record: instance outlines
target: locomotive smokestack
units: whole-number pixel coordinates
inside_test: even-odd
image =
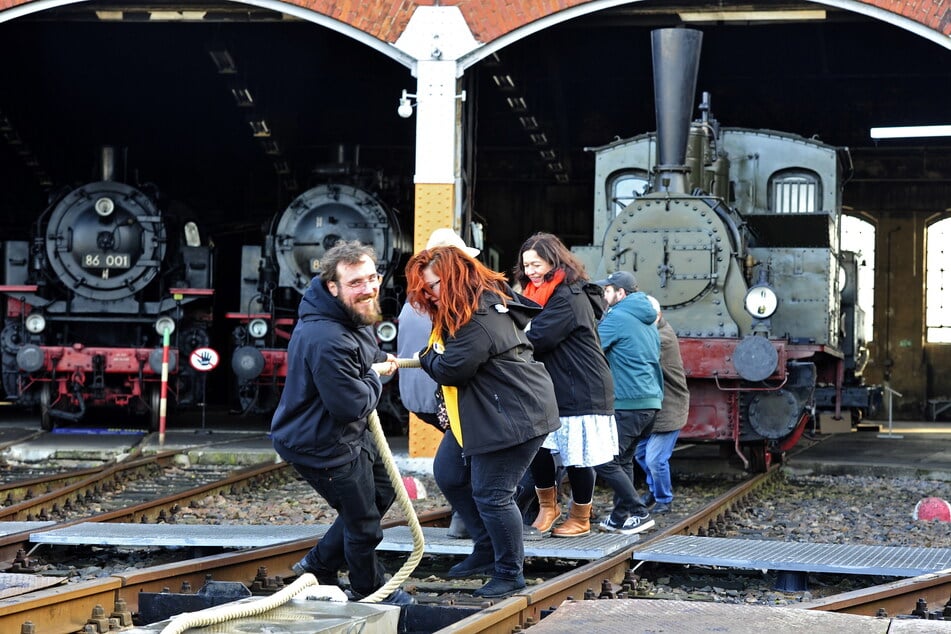
[[[103,146],[101,149],[101,181],[111,181],[114,179],[115,163],[115,154],[114,147],[110,146]]]
[[[686,193],[686,153],[693,102],[699,65],[702,33],[696,30],[677,28],[652,30],[652,46],[655,107],[657,126],[657,163],[655,170],[654,191],[666,191],[676,193]]]

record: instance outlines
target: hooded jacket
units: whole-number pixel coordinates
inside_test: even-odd
[[[604,312],[603,289],[595,284],[576,282],[571,284],[562,283],[557,286],[540,314],[533,318],[527,335],[535,347],[535,356],[548,370],[554,383],[560,416],[578,416],[591,414],[614,415],[614,387],[610,369],[603,353],[597,331],[597,321]]]
[[[287,356],[287,377],[280,401],[272,418],[271,435],[275,451],[288,462],[315,468],[330,468],[351,462],[369,441],[366,433],[368,416],[376,408],[383,390],[380,376],[370,367],[373,363],[386,360],[386,354],[379,348],[372,327],[359,325],[349,315],[340,301],[329,292],[319,277],[315,277],[300,302],[297,323],[290,339]]]
[[[660,361],[660,339],[655,323],[658,315],[644,292],[636,292],[628,295],[609,310],[598,327],[602,345],[615,380],[615,409],[622,410],[660,409],[664,398],[663,377]]]
[[[560,426],[552,382],[544,366],[533,358],[532,346],[523,330],[533,314],[538,312],[539,306],[507,289],[507,293],[514,298],[503,305],[496,294],[484,294],[473,317],[451,337],[444,333],[441,353],[432,347],[420,352],[420,365],[439,385],[456,386],[464,455],[476,455],[512,447],[555,430]]]

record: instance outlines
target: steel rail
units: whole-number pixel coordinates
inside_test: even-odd
[[[839,594],[795,605],[795,607],[812,610],[871,616],[877,616],[880,610],[892,617],[901,614],[909,614],[919,600],[926,601],[929,610],[942,609],[951,599],[951,569],[941,571]]]

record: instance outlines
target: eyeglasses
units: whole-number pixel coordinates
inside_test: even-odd
[[[359,279],[348,282],[342,285],[350,289],[355,291],[363,289],[363,288],[376,286],[380,284],[383,277],[377,274],[364,279]]]

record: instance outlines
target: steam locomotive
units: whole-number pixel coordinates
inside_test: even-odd
[[[401,307],[401,286],[397,276],[411,252],[411,244],[401,231],[397,211],[376,194],[385,188],[379,171],[364,169],[341,159],[338,163],[318,168],[316,172],[323,182],[307,190],[292,201],[286,209],[273,217],[263,231],[263,245],[244,245],[242,249],[240,307],[238,311],[226,313],[226,318],[235,323],[232,333],[234,348],[231,361],[236,383],[236,394],[241,413],[267,414],[275,409],[285,382],[287,345],[296,322],[300,300],[317,271],[323,254],[341,240],[356,240],[373,247],[377,255],[378,272],[383,276],[380,293],[383,321],[376,325],[377,336],[383,350],[395,353],[397,329],[394,319]],[[405,420],[407,416],[399,403],[398,390],[385,389],[377,410],[384,424]],[[385,383],[396,379],[386,376]]]
[[[712,115],[709,93],[703,93],[699,120],[690,121],[703,33],[680,28],[655,30],[652,36],[657,131],[593,149],[596,161],[594,225],[595,244],[574,249],[591,271],[602,275],[621,270],[633,272],[641,290],[659,299],[664,317],[677,330],[691,394],[689,419],[679,438],[689,441],[714,441],[732,446],[747,468],[760,472],[797,442],[806,427],[821,412],[836,417],[872,415],[881,404],[881,387],[865,385],[862,376],[868,353],[863,334],[864,315],[856,291],[858,267],[855,255],[840,249],[841,194],[851,160],[847,150],[784,132],[722,127]]]
[[[213,249],[202,242],[197,225],[190,221],[182,223],[159,207],[157,192],[150,185],[134,186],[114,180],[115,153],[112,147],[102,149],[101,179],[58,194],[38,217],[27,240],[3,241],[0,295],[4,301],[4,323],[2,333],[2,387],[7,399],[25,407],[39,407],[42,429],[53,430],[57,421],[81,421],[89,407],[123,408],[127,413],[147,417],[151,430],[159,426],[162,401],[163,364],[166,368],[165,391],[170,402],[183,406],[201,403],[203,384],[187,360],[192,351],[208,345],[213,295]]]

